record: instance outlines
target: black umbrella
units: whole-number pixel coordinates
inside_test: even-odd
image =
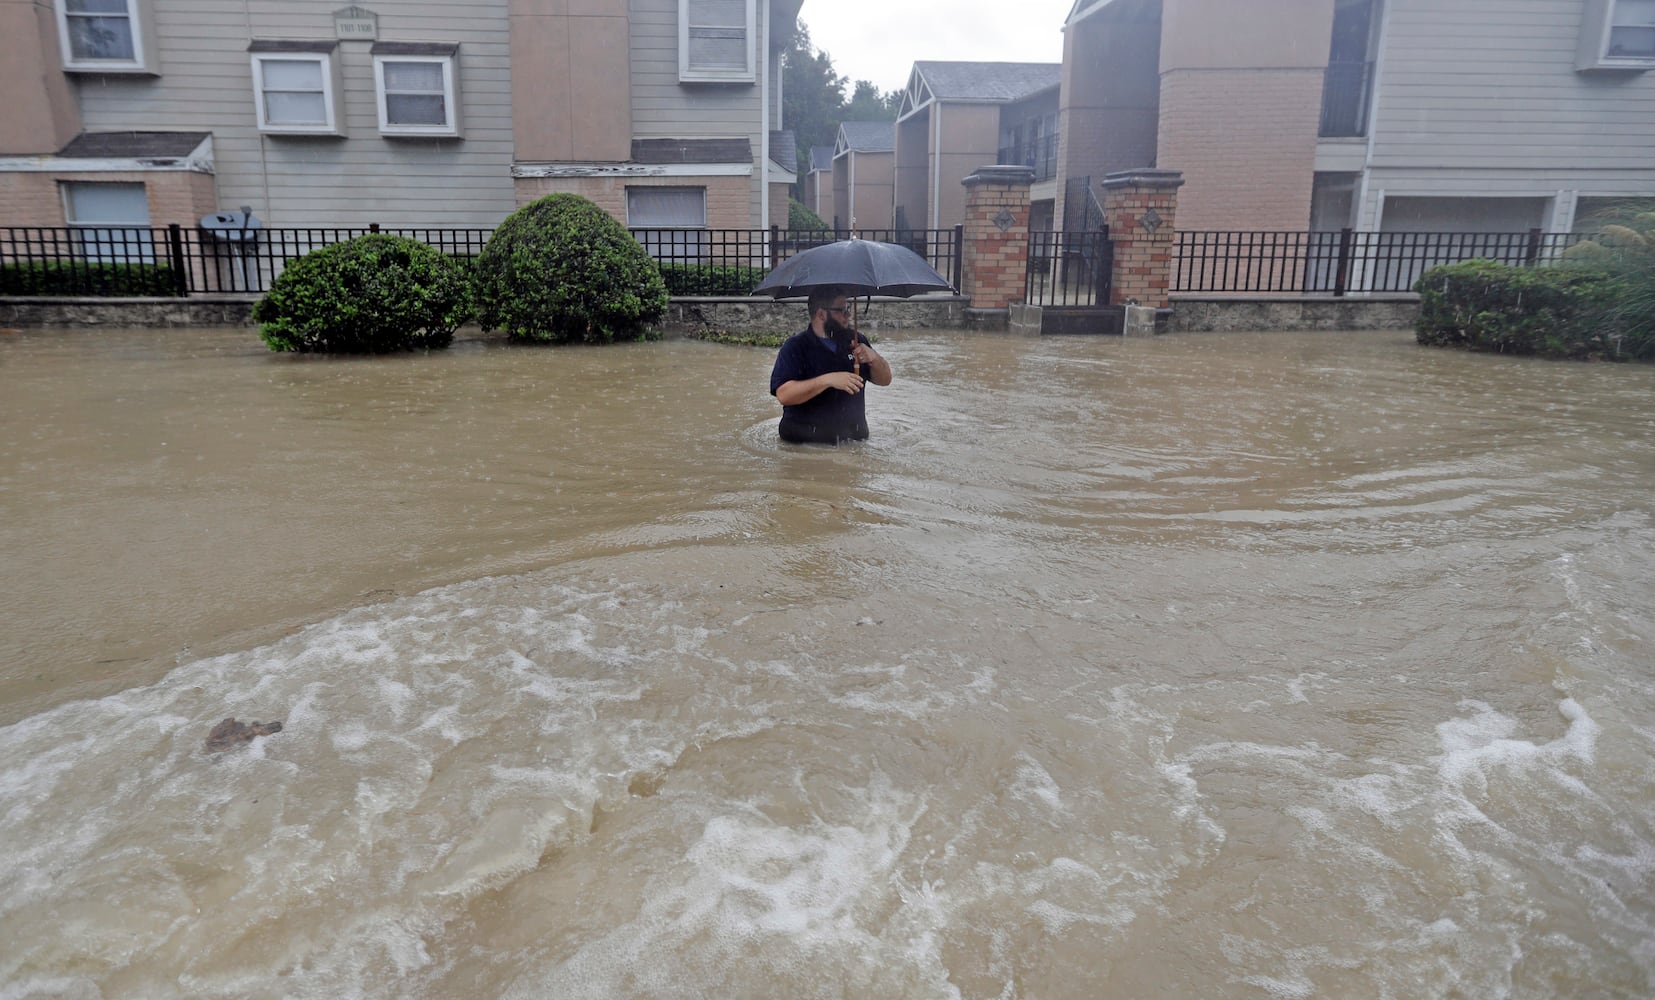
[[[767,294],[777,298],[805,296],[820,288],[839,287],[848,296],[882,295],[907,297],[926,292],[953,290],[953,286],[914,251],[896,244],[854,238],[808,249],[787,260],[768,274],[754,290],[754,294]]]

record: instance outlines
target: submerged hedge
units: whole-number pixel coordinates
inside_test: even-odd
[[[1517,267],[1488,260],[1476,260],[1429,269],[1414,286],[1421,297],[1421,312],[1415,328],[1419,344],[1554,358],[1650,359],[1655,345],[1634,335],[1621,304],[1633,291],[1626,277],[1591,268],[1568,266]]]
[[[474,279],[479,323],[485,331],[503,328],[512,340],[560,343],[647,339],[655,333],[649,326],[665,316],[669,294],[655,262],[621,224],[589,200],[573,194],[553,194],[540,199],[514,212],[499,226],[476,261]]]
[[[345,353],[375,353],[448,347],[456,329],[469,315],[469,292],[464,267],[430,246],[413,239],[386,234],[371,234],[327,246],[289,263],[253,309],[253,319],[261,325],[261,338],[274,351]]]
[[[748,296],[768,272],[761,268],[742,266],[708,266],[685,264],[662,263],[658,267],[670,296]]]
[[[46,262],[0,264],[0,295],[29,296],[171,297],[177,295],[174,270],[171,266],[158,264],[102,263],[78,261],[54,261]]]

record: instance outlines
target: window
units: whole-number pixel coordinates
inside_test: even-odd
[[[753,43],[755,16],[755,0],[679,0],[679,42],[680,80],[686,82],[755,82]]]
[[[1579,70],[1631,71],[1638,72],[1655,69],[1655,0],[1587,0],[1577,64]]]
[[[659,261],[684,263],[700,261],[705,257],[708,244],[706,225],[706,189],[701,187],[631,186],[626,188],[627,223],[634,236],[651,256]]]
[[[380,132],[390,135],[459,136],[454,46],[407,43],[381,43],[374,46],[374,67]]]
[[[1616,0],[1611,19],[1606,55],[1613,58],[1655,59],[1655,0]]]
[[[126,72],[148,72],[142,51],[146,33],[138,15],[137,0],[55,0],[64,69],[70,71],[113,73]]]
[[[88,182],[67,182],[62,184],[66,217],[71,228],[75,230],[80,256],[89,261],[111,263],[153,263],[155,259],[145,184],[139,183]]]
[[[336,85],[333,76],[332,44],[327,45],[327,51],[306,51],[299,46],[315,48],[313,43],[255,43],[252,65],[258,126],[264,132],[306,134],[339,134],[335,104]]]

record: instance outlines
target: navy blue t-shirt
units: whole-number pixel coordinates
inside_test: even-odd
[[[784,407],[779,432],[782,439],[796,443],[835,443],[842,440],[863,440],[869,436],[865,416],[865,392],[853,394],[830,387],[804,403]],[[833,371],[852,371],[852,362],[847,349],[830,338],[820,337],[807,328],[785,341],[779,351],[771,376],[770,389],[773,396],[780,386],[790,381],[805,381]],[[862,364],[858,373],[866,380],[871,374],[870,366]],[[857,341],[868,344],[867,338],[857,332]]]

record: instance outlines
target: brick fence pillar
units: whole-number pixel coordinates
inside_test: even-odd
[[[1173,248],[1176,241],[1177,189],[1185,183],[1180,170],[1139,169],[1108,174],[1102,183],[1104,193],[1103,208],[1113,246],[1111,304],[1121,305],[1133,300],[1140,306],[1157,309],[1168,307]]]
[[[961,292],[970,298],[972,309],[1006,310],[1012,302],[1021,300],[1024,294],[1029,228],[1030,188],[1035,177],[1032,167],[994,165],[980,167],[963,181],[967,194],[963,231]]]

